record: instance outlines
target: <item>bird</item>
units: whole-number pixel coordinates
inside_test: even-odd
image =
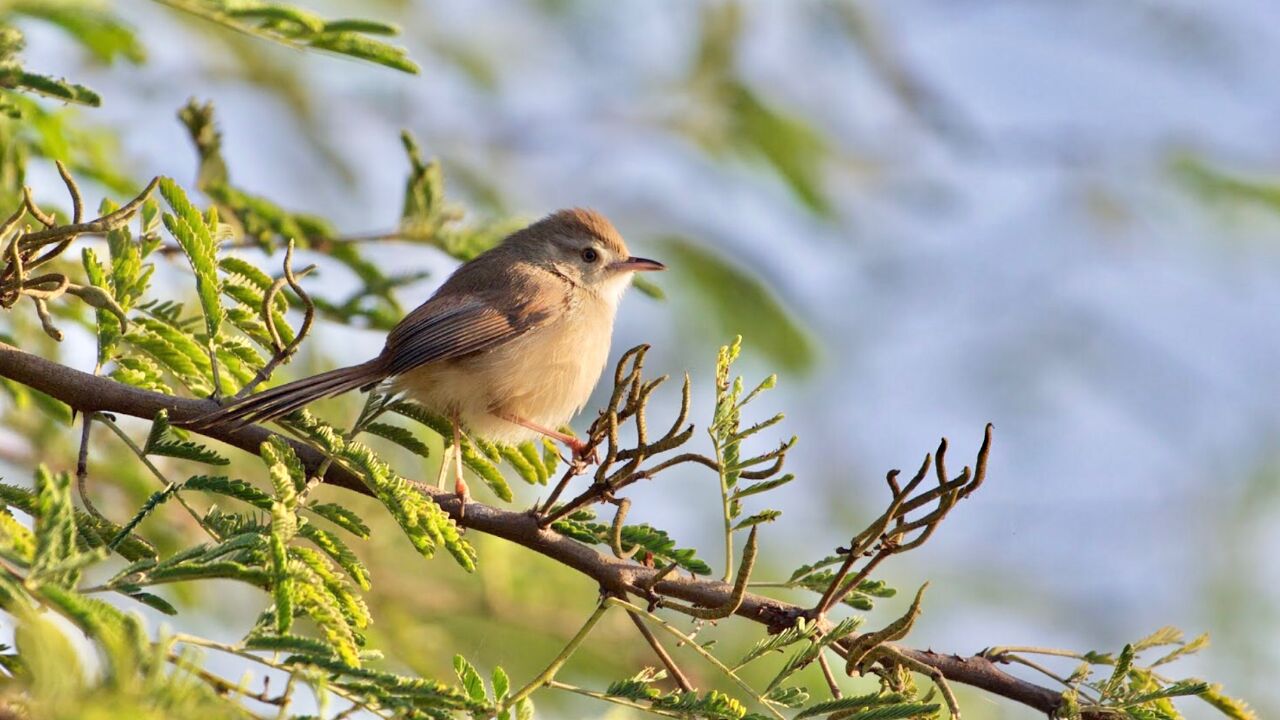
[[[194,428],[267,422],[283,417],[317,400],[356,390],[369,391],[381,385],[451,420],[454,438],[446,453],[452,453],[456,494],[464,507],[470,495],[462,473],[461,436],[464,432],[490,441],[516,443],[542,435],[565,444],[578,462],[588,460],[584,442],[559,430],[585,406],[607,362],[618,305],[635,273],[665,270],[663,263],[631,255],[621,234],[605,216],[591,209],[574,208],[557,211],[511,234],[495,246],[458,267],[434,293],[390,330],[381,353],[368,361],[307,377],[240,399],[186,424]],[[449,462],[448,454],[440,467],[442,485]]]

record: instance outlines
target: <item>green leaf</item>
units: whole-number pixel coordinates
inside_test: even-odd
[[[389,409],[393,412],[409,418],[427,427],[443,438],[450,438],[452,434],[452,428],[448,419],[443,416],[435,414],[418,404],[410,401],[398,401],[390,404]]]
[[[98,344],[98,364],[104,364],[110,360],[122,335],[122,328],[119,320],[114,313],[99,308],[95,310]],[[88,282],[95,287],[110,291],[106,268],[98,259],[92,248],[82,248],[82,263],[85,269]]]
[[[547,471],[548,477],[556,472],[560,458],[559,451],[554,442],[547,438],[542,439],[542,463]]]
[[[298,527],[298,534],[310,541],[323,551],[349,575],[362,590],[370,590],[368,569],[342,540],[337,536],[312,524],[308,523]]]
[[[510,688],[510,679],[506,672],[499,666],[495,666],[492,672],[492,682],[494,697],[494,702],[499,703],[503,701],[509,696]]]
[[[98,599],[87,597],[54,584],[45,583],[39,586],[38,593],[55,610],[70,620],[90,637],[117,636],[121,629],[128,625],[130,621],[129,617],[116,608]]]
[[[135,347],[145,352],[162,365],[187,387],[194,395],[208,395],[212,389],[211,382],[203,371],[203,367],[197,364],[188,353],[155,331],[155,327],[169,327],[160,322],[151,327],[141,323],[149,319],[139,318],[140,323],[135,325],[125,336],[125,340]]]
[[[228,317],[255,342],[266,349],[274,350],[274,346],[266,327],[261,318],[261,314],[265,293],[248,280],[237,274],[225,275],[222,284],[222,291],[238,303],[240,307],[228,308]],[[284,343],[290,343],[295,337],[294,330],[287,320],[284,308],[288,306],[283,293],[277,293],[276,297],[282,299],[273,303],[271,317],[277,332]],[[242,311],[233,315],[232,310]]]
[[[254,633],[247,637],[244,642],[245,649],[249,649],[310,654],[332,657],[338,656],[337,649],[323,640],[291,634],[280,634]]]
[[[217,273],[218,262],[217,258],[218,246],[217,239],[216,214],[207,219],[200,214],[188,199],[184,191],[170,178],[160,178],[159,191],[175,213],[165,213],[163,220],[166,227],[185,253],[196,276],[196,289],[202,306],[207,334],[210,339],[217,338],[225,315],[219,297],[221,289]]]
[[[1172,626],[1165,626],[1158,629],[1149,635],[1133,643],[1134,652],[1140,652],[1149,648],[1180,643],[1183,636],[1182,631]]]
[[[1275,212],[1280,212],[1280,182],[1273,176],[1252,177],[1224,171],[1209,164],[1202,159],[1189,155],[1183,155],[1175,160],[1172,169],[1177,176],[1189,189],[1208,201],[1250,204]]]
[[[1128,698],[1124,701],[1124,705],[1139,705],[1161,699],[1192,695],[1200,695],[1210,690],[1210,684],[1202,681],[1183,680],[1151,692],[1142,693]]]
[[[260,455],[268,470],[276,497],[292,512],[296,508],[299,493],[305,490],[307,482],[305,470],[292,447],[278,435],[273,435],[260,444]]]
[[[196,490],[220,494],[240,500],[263,510],[270,510],[273,502],[271,497],[257,488],[242,480],[229,478],[224,476],[201,476],[193,476],[183,483],[182,488],[186,490]]]
[[[690,316],[700,324],[694,329],[701,335],[741,335],[769,361],[796,375],[812,370],[817,358],[817,348],[810,331],[795,312],[787,308],[761,279],[687,238],[670,237],[661,242],[662,256],[677,279],[672,285],[691,290],[700,302],[700,311]]]
[[[786,474],[779,477],[757,483],[744,487],[740,487],[731,495],[732,499],[737,500],[753,495],[771,490],[786,484],[794,480],[794,475],[790,474]]]
[[[1212,685],[1209,689],[1199,695],[1201,699],[1212,706],[1225,716],[1233,720],[1258,720],[1258,716],[1242,701],[1223,694],[1221,685]]]
[[[230,461],[215,451],[199,443],[183,439],[171,425],[168,419],[167,410],[162,409],[156,416],[143,450],[144,454],[180,458],[213,465],[227,465]]]
[[[1196,637],[1174,649],[1162,657],[1151,663],[1152,668],[1169,663],[1187,655],[1193,654],[1207,647],[1210,638],[1207,633]]]
[[[776,687],[766,695],[767,699],[787,707],[794,708],[802,707],[809,698],[809,694],[805,688],[801,687]]]
[[[345,578],[338,574],[332,562],[324,555],[309,548],[299,547],[291,547],[289,551],[291,557],[301,561],[305,567],[304,575],[309,577],[308,582],[318,581],[341,609],[344,620],[353,630],[366,628],[371,620],[369,609],[362,598]]]
[[[510,488],[505,479],[497,467],[487,459],[476,452],[472,446],[464,441],[461,450],[464,465],[469,468],[482,480],[499,499],[505,502],[510,502],[513,498]]]
[[[348,32],[324,32],[307,42],[312,47],[322,49],[376,63],[411,74],[418,74],[421,68],[408,57],[405,49]]]
[[[753,645],[735,667],[740,668],[755,660],[775,652],[779,652],[787,646],[811,637],[818,627],[814,624],[809,623],[802,618],[798,618],[795,625],[777,634],[764,637]]]
[[[437,547],[442,544],[465,570],[475,571],[475,550],[462,538],[455,521],[427,496],[419,492],[376,457],[367,447],[352,441],[341,448],[341,453],[360,474],[366,483],[395,519],[417,550],[426,557],[431,557]]]
[[[431,454],[429,447],[415,436],[411,431],[406,428],[385,423],[375,423],[367,424],[364,431],[391,441],[412,452],[423,457],[427,457]]]
[[[15,66],[0,66],[0,87],[18,89],[68,102],[96,107],[101,105],[101,97],[88,87],[61,79],[29,72]]]
[[[853,633],[864,621],[861,617],[854,616],[845,619],[840,622],[828,632],[819,637],[807,637],[808,644],[797,651],[787,660],[768,686],[770,691],[780,686],[782,682],[813,662],[830,646],[834,643]],[[797,719],[803,716],[803,712]]]
[[[896,693],[873,693],[856,696],[852,696],[820,702],[810,706],[795,716],[794,720],[802,720],[806,718],[829,714],[842,711],[858,710],[870,707],[898,704],[905,699],[904,695]]]
[[[620,533],[622,545],[626,548],[638,546],[654,556],[655,560],[666,562],[674,562],[680,567],[694,574],[701,575],[711,574],[711,567],[698,557],[695,550],[676,547],[676,542],[664,531],[645,524],[624,526]],[[612,526],[589,521],[595,515],[590,511],[580,512],[574,516],[558,521],[552,526],[556,531],[582,542],[606,544],[610,542]]]
[[[0,550],[18,558],[25,564],[30,564],[34,558],[35,550],[35,538],[31,530],[17,520],[7,508],[0,508]]]
[[[106,541],[118,535],[121,530],[121,526],[74,509],[78,549],[86,550],[105,545]],[[39,513],[36,494],[26,489],[0,483],[0,502],[5,506],[17,509],[33,517]],[[116,546],[115,551],[127,560],[136,561],[145,558],[155,558],[156,549],[143,539],[133,535],[128,535]]]
[[[273,579],[270,573],[259,567],[254,567],[230,561],[194,564],[179,564],[156,568],[149,573],[149,578],[153,583],[215,579],[232,579],[262,588],[272,588]]]
[[[484,702],[488,699],[483,680],[474,667],[461,655],[455,655],[453,659],[454,670],[468,696],[475,702]]]
[[[344,613],[344,607],[334,593],[335,588],[316,572],[316,565],[305,562],[299,565],[300,581],[294,584],[298,605],[321,629],[327,642],[335,648],[338,656],[345,665],[358,668],[361,664],[354,631]],[[307,557],[307,553],[299,553],[298,557]],[[314,556],[306,559],[316,560]]]
[[[35,504],[33,509],[35,546],[31,573],[36,576],[49,575],[49,581],[71,587],[78,579],[79,572],[59,572],[57,567],[79,554],[77,542],[77,531],[70,489],[70,475],[66,472],[52,473],[42,464],[37,467],[35,474]]]
[[[228,255],[220,258],[218,263],[221,270],[228,274],[236,276],[241,280],[264,294],[274,283],[272,278],[255,265],[241,258]],[[287,301],[283,295],[277,295],[275,303],[281,311],[287,310]]]
[[[735,531],[747,528],[756,525],[772,522],[781,516],[782,512],[778,510],[765,510],[744,519],[734,526]]]
[[[1136,653],[1132,644],[1125,645],[1117,659],[1111,676],[1099,689],[1104,697],[1115,696],[1120,692],[1129,673],[1132,668]]]
[[[363,539],[367,539],[370,534],[370,529],[359,516],[347,508],[334,504],[313,504],[307,506],[306,509]]]
[[[165,599],[157,595],[147,592],[130,593],[129,597],[154,609],[166,615],[174,616],[178,614],[177,609]]]
[[[504,444],[497,447],[499,453],[524,481],[530,485],[545,484],[546,480],[545,472],[541,472],[541,461],[532,443],[524,443],[533,454],[528,454],[522,448]]]
[[[296,521],[283,504],[278,502],[272,504],[272,518],[270,540],[271,582],[275,606],[275,626],[278,633],[287,633],[291,627],[293,618],[294,583],[288,564],[287,544],[296,530]]]
[[[864,580],[859,583],[858,588],[844,597],[843,604],[859,610],[873,610],[873,598],[879,598],[892,597],[896,595],[896,589],[889,587],[881,580]],[[828,570],[809,574],[788,582],[789,586],[803,588],[819,594],[824,593],[834,579],[834,572]],[[846,580],[846,584],[853,579]]]
[[[116,358],[116,366],[109,376],[121,383],[168,395],[173,395],[173,388],[164,381],[162,368],[148,356],[137,355]]]

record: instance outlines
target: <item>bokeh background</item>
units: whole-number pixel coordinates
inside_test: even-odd
[[[903,591],[872,622],[900,613],[917,583],[934,581],[912,644],[963,653],[1009,644],[1112,650],[1165,624],[1213,635],[1212,647],[1177,670],[1222,681],[1266,718],[1280,716],[1272,670],[1280,664],[1277,442],[1280,432],[1280,232],[1280,17],[1268,2],[944,2],[674,3],[487,0],[483,2],[307,2],[322,14],[359,14],[399,23],[421,76],[272,46],[139,2],[116,9],[145,32],[150,56],[143,66],[95,64],[56,31],[34,23],[27,30],[31,65],[86,82],[107,100],[86,118],[118,134],[125,173],[193,178],[196,156],[175,113],[194,91],[216,105],[233,178],[290,208],[323,214],[354,235],[394,227],[406,165],[397,133],[407,127],[443,166],[450,196],[477,217],[535,217],[563,206],[591,206],[611,216],[637,253],[669,261],[661,301],[632,292],[622,310],[613,352],[648,341],[652,372],[690,373],[705,418],[715,348],[741,333],[748,378],[779,372],[779,386],[759,409],[787,411],[786,431],[801,436],[789,468],[800,476],[773,501],[785,514],[763,533],[766,568],[778,577],[844,543],[884,502],[883,472],[913,466],[946,435],[956,468],[974,454],[987,420],[997,427],[988,485],[962,506],[924,549],[889,563],[880,576]],[[374,571],[375,639],[400,666],[443,677],[453,650],[526,678],[555,653],[595,601],[591,584],[520,550],[478,538],[483,571],[468,577],[446,562],[424,563],[390,525],[358,550]],[[635,491],[632,519],[658,524],[711,560],[720,556],[716,481],[691,469]],[[654,661],[621,619],[565,671],[580,683],[600,685]],[[382,345],[377,332],[322,326],[293,373],[368,357]],[[432,277],[399,293],[409,307],[425,298],[453,264],[433,250],[391,243],[368,250],[381,265],[430,269]],[[238,638],[260,609],[232,586],[224,596],[184,599],[213,612],[209,633]],[[626,714],[543,693],[539,708],[547,718]],[[1032,711],[964,692],[967,718],[1028,718]],[[307,285],[315,294],[341,296],[353,279],[328,264]],[[730,622],[706,631],[731,648],[753,641],[759,629]],[[78,355],[73,337],[67,361],[92,366],[87,335]],[[21,456],[8,456],[4,475],[29,477]],[[47,168],[32,180],[52,197],[56,178]],[[1190,718],[1210,717],[1209,708],[1187,705]],[[148,522],[179,522],[177,511]]]

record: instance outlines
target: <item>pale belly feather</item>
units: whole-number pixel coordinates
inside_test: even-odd
[[[592,299],[553,322],[488,351],[459,360],[432,364],[415,369],[394,380],[395,387],[431,410],[446,415],[456,411],[467,432],[492,441],[517,442],[535,437],[537,432],[499,417],[503,415],[514,416],[553,430],[567,423],[585,404],[598,381],[608,357],[614,312],[610,303]]]

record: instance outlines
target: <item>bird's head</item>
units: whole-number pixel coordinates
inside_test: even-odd
[[[632,256],[621,236],[609,220],[595,211],[575,208],[556,212],[513,235],[507,242],[518,243],[525,254],[536,262],[546,265],[576,284],[604,298],[616,301],[629,284],[633,273],[662,270],[666,267],[658,261]]]

